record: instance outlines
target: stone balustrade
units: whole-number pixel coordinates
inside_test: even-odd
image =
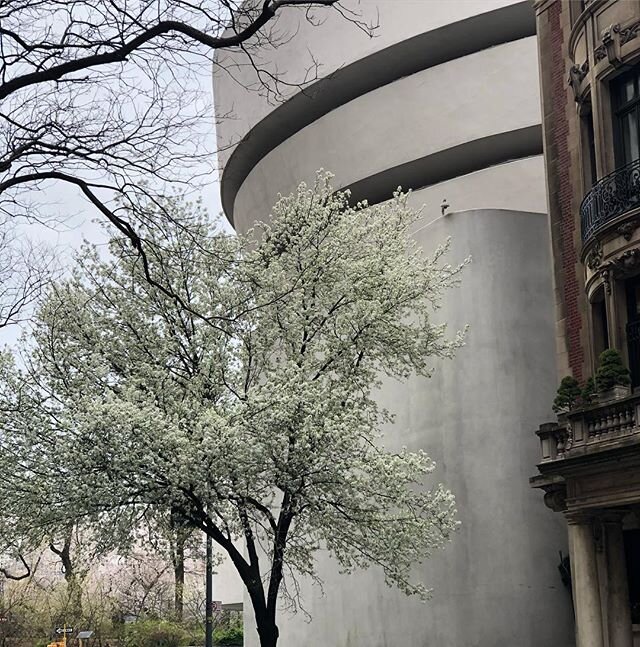
[[[537,433],[540,439],[542,452],[542,462],[555,461],[614,448],[618,446],[636,443],[640,444],[640,392],[630,395],[584,407],[559,416],[558,421],[541,425]]]

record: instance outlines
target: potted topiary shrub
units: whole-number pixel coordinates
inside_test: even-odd
[[[586,406],[593,404],[597,397],[597,391],[595,382],[594,377],[589,377],[585,382],[582,388],[581,395],[581,399],[582,403]]]
[[[630,394],[630,374],[628,368],[624,365],[620,353],[614,349],[608,349],[601,353],[599,359],[599,366],[596,372],[595,379],[595,383],[599,396],[600,403],[625,397]]]
[[[575,408],[582,393],[578,381],[572,376],[566,376],[562,379],[558,388],[557,393],[552,406],[553,411],[560,417]]]

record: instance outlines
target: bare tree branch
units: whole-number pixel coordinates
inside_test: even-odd
[[[0,572],[5,578],[16,581],[22,580],[30,577],[31,573],[31,568],[24,557],[20,552],[17,556],[25,570],[25,573],[15,574],[10,572],[6,569],[0,566]]]
[[[54,181],[77,187],[93,208],[124,235],[141,258],[148,280],[154,281],[143,249],[145,242],[137,232],[141,226],[153,226],[156,221],[148,205],[160,211],[171,186],[192,190],[214,174],[215,154],[208,141],[214,122],[208,79],[213,65],[227,69],[232,76],[234,63],[213,55],[216,51],[237,49],[256,79],[251,89],[281,101],[283,87],[302,87],[318,78],[318,64],[315,60],[299,79],[284,77],[263,65],[264,52],[275,49],[292,38],[274,19],[285,11],[299,11],[302,20],[317,24],[313,11],[333,12],[363,29],[367,29],[353,12],[340,6],[339,0],[85,0],[0,0],[0,218],[47,221],[52,207],[44,198],[44,188]],[[155,281],[156,288],[171,290]]]
[[[49,251],[45,247],[22,240],[17,234],[11,223],[6,221],[0,221],[0,329],[19,323],[29,316],[30,309],[37,301],[52,276],[53,268],[53,260]]]

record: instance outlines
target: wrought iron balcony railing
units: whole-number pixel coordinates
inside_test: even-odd
[[[587,242],[594,234],[608,223],[627,212],[640,206],[640,160],[635,160],[599,180],[585,196],[580,207],[582,242]]]

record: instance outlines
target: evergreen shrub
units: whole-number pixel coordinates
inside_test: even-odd
[[[617,385],[626,386],[630,385],[630,376],[629,371],[624,365],[620,353],[614,349],[607,349],[600,354],[599,361],[599,366],[595,376],[595,382],[597,389],[600,393],[607,391]]]
[[[579,383],[573,376],[565,376],[561,381],[552,408],[555,413],[563,413],[572,410],[575,406],[582,393]]]
[[[582,403],[586,405],[592,404],[597,394],[597,390],[595,382],[594,377],[589,377],[586,381],[582,389],[581,396]]]

